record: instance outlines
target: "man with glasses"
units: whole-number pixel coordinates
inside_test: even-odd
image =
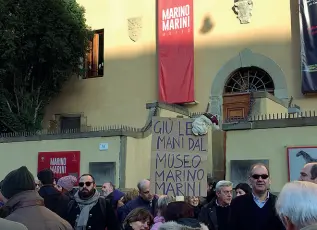
[[[216,196],[211,202],[207,204],[202,208],[198,218],[199,221],[203,223],[207,226],[209,230],[229,230],[228,225],[230,210],[230,206],[232,199],[233,184],[229,181],[222,180],[217,183],[215,188]]]
[[[231,205],[230,224],[230,230],[284,230],[284,227],[276,213],[275,204],[277,197],[269,192],[270,180],[268,167],[263,164],[258,163],[252,166],[250,170],[249,179],[250,184],[252,189],[252,193],[247,195],[237,197],[233,200]]]
[[[137,185],[139,192],[139,196],[135,199],[130,201],[126,204],[118,209],[118,216],[121,222],[123,222],[126,217],[133,209],[141,207],[148,209],[151,213],[151,214],[155,216],[155,211],[156,205],[158,198],[150,192],[150,181],[145,179],[142,179]]]
[[[96,188],[95,180],[93,176],[89,174],[85,174],[80,177],[78,185],[79,185],[79,189],[75,195],[73,200],[69,203],[68,213],[66,218],[72,226],[76,229],[84,229],[99,230],[103,230],[107,228],[107,230],[120,230],[120,225],[110,202],[100,195]]]

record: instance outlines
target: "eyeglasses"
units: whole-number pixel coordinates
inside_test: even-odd
[[[92,184],[94,183],[92,182],[79,182],[78,186],[79,184],[79,187],[84,187],[85,184],[87,188],[88,187]]]
[[[262,175],[256,174],[255,174],[251,176],[252,178],[258,180],[260,177],[265,180],[266,179],[270,176],[266,174],[260,174]]]

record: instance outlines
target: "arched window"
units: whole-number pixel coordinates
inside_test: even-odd
[[[228,79],[225,85],[224,92],[226,94],[230,94],[248,92],[254,92],[265,91],[274,94],[274,83],[272,79],[268,73],[262,69],[257,67],[248,67],[246,68],[241,68],[234,71]]]

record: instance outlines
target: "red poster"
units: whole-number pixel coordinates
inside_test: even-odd
[[[160,102],[171,103],[183,103],[194,102],[194,49],[193,16],[193,0],[158,0],[158,59],[159,81],[159,98]]]
[[[39,152],[38,157],[38,171],[49,168],[53,171],[56,178],[60,178],[64,176],[71,175],[72,175],[76,177],[80,176],[80,151],[60,151],[56,152]]]

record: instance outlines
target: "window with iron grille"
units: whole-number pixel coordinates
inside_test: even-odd
[[[253,92],[268,92],[272,94],[274,94],[274,83],[272,79],[268,73],[262,69],[257,67],[249,67],[245,68],[241,68],[232,73],[225,85],[224,92],[226,94],[242,93]]]

